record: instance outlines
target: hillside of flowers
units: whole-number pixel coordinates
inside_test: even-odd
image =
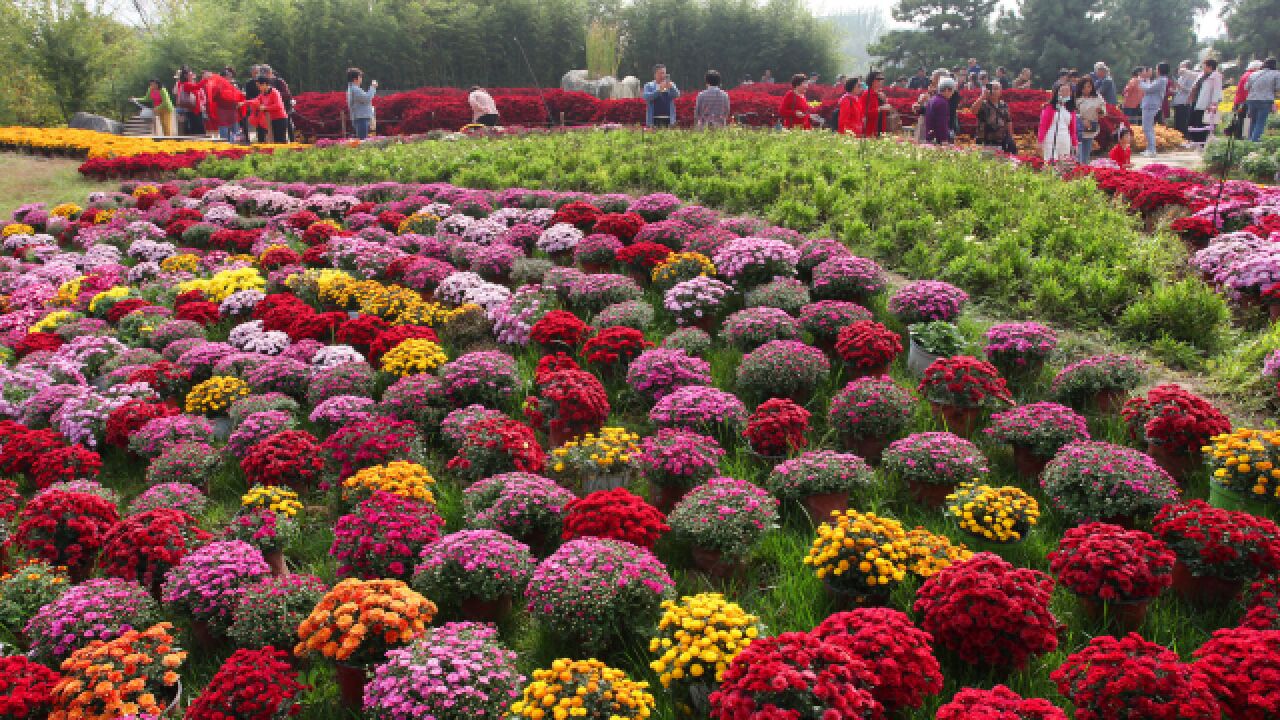
[[[903,282],[840,242],[691,203],[669,193],[632,195],[390,182],[356,185],[206,180],[125,184],[79,205],[24,206],[0,226],[6,255],[0,261],[0,549],[0,717],[375,718],[751,718],[795,716],[833,718],[1260,718],[1280,713],[1280,526],[1280,432],[1233,422],[1228,410],[1183,386],[1160,382],[1137,356],[1080,354],[1039,321],[976,322],[967,289],[936,278]]]

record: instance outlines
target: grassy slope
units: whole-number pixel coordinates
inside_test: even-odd
[[[48,158],[26,155],[3,153],[0,157],[0,218],[7,220],[13,210],[26,203],[45,202],[51,207],[64,202],[84,203],[89,192],[100,190],[113,189],[115,185],[87,181],[76,171],[81,161],[62,158]]]

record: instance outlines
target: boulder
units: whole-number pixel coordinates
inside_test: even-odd
[[[73,115],[68,124],[69,128],[90,130],[113,134],[123,134],[123,125],[117,121],[98,115],[82,112],[78,112]]]
[[[617,79],[611,76],[606,76],[590,83],[595,86],[590,92],[596,98],[602,100],[613,99],[614,90],[618,83]]]
[[[643,84],[636,76],[627,76],[614,87],[613,99],[630,99],[642,97]]]
[[[561,89],[565,91],[572,91],[585,92],[589,76],[587,70],[570,70],[563,75],[561,81]]]

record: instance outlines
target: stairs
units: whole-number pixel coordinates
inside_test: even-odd
[[[154,120],[149,117],[143,118],[140,112],[127,120],[124,125],[123,135],[128,136],[152,136],[154,129]]]

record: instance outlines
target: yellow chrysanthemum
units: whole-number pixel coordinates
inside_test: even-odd
[[[34,235],[35,229],[30,225],[22,223],[11,223],[6,225],[0,233],[5,239],[17,235]]]
[[[562,720],[591,717],[612,720],[642,720],[651,716],[655,703],[654,696],[648,692],[649,683],[632,681],[623,671],[607,666],[597,659],[577,660],[562,658],[554,661],[551,667],[535,670],[531,682],[526,686],[521,699],[511,705],[509,717],[533,720]]]
[[[198,256],[188,253],[172,255],[163,259],[160,263],[161,269],[166,272],[183,272],[194,273],[198,271],[200,260]]]
[[[250,389],[247,383],[239,378],[226,376],[215,376],[198,384],[187,394],[185,408],[188,413],[216,414],[227,410],[234,401],[250,394]]]
[[[403,461],[394,461],[383,465],[378,465],[362,469],[343,481],[343,497],[348,503],[355,504],[379,491],[391,493],[405,498],[435,504],[435,499],[430,487],[436,482],[426,467],[416,463]]]
[[[656,636],[649,641],[649,652],[656,657],[650,664],[664,688],[669,688],[682,679],[707,677],[704,681],[721,682],[729,663],[759,635],[761,628],[758,617],[747,612],[718,593],[703,593],[698,595],[682,597],[679,602],[664,601],[662,607],[664,611]]]
[[[289,517],[296,517],[303,507],[296,492],[286,487],[275,485],[268,486],[254,485],[241,499],[242,508],[248,509],[267,508],[278,514],[285,515]]]
[[[1236,428],[1233,432],[1211,437],[1211,444],[1201,448],[1212,469],[1212,482],[1219,486],[1245,493],[1250,497],[1274,501],[1280,499],[1280,431],[1245,428]]]
[[[381,362],[381,370],[400,377],[431,372],[448,361],[448,357],[438,343],[419,338],[412,338],[402,341],[384,355]]]
[[[906,575],[910,558],[910,545],[901,523],[891,518],[883,518],[871,513],[862,513],[852,509],[836,515],[818,527],[811,549],[802,562],[813,567],[817,576],[839,590],[857,594],[881,594],[887,591],[889,586],[902,581]]]
[[[961,484],[947,499],[948,512],[962,530],[985,540],[998,543],[1016,542],[1024,539],[1027,532],[1038,522],[1040,511],[1037,501],[1024,491],[1012,486],[994,487],[974,481]]]
[[[63,203],[54,207],[49,214],[55,217],[70,218],[75,216],[82,212],[82,208],[74,203]]]

